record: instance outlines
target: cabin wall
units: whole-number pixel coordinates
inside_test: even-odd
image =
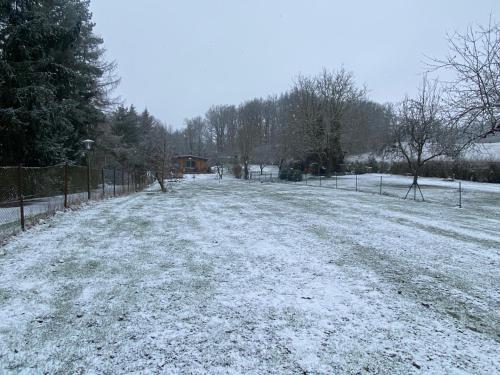
[[[186,165],[189,159],[181,158],[180,159],[176,159],[176,163],[180,164],[179,165],[179,170],[183,173],[206,173],[208,169],[208,163],[204,160],[197,160],[199,159],[192,160],[195,164],[195,171],[192,171],[188,169],[186,171]]]

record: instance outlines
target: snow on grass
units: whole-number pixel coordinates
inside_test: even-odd
[[[0,260],[0,373],[261,373],[343,373],[421,373],[488,374],[499,372],[500,238],[498,234],[500,216],[488,216],[485,211],[465,210],[360,193],[290,184],[253,184],[225,177],[220,183],[211,175],[199,175],[171,185],[174,192],[163,194],[153,191],[96,203],[80,211],[63,213],[9,241]]]
[[[436,178],[428,178],[420,177],[418,181],[424,200],[427,202],[456,207],[461,203],[465,210],[480,211],[488,215],[500,215],[500,184],[453,180],[447,180]],[[397,175],[370,173],[359,175],[344,175],[321,179],[321,187],[334,188],[354,191],[356,190],[367,193],[380,194],[397,198],[404,198],[408,193],[408,199],[422,200],[419,190],[415,195],[412,189],[409,193],[409,188],[412,184],[413,177]],[[307,175],[309,176],[298,184],[316,187],[320,186],[319,177]],[[382,181],[382,189],[379,187]],[[375,197],[371,199],[379,199]]]

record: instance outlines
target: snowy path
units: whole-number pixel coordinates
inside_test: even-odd
[[[0,373],[212,373],[355,374],[462,373],[489,374],[499,372],[500,334],[500,218],[483,213],[409,201],[352,192],[279,184],[258,184],[226,179],[222,183],[200,178],[176,184],[174,193],[147,192],[97,203],[80,211],[61,214],[18,237],[0,250]]]

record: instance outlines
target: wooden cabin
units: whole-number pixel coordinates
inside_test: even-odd
[[[187,174],[196,173],[208,173],[209,171],[208,159],[192,155],[181,155],[174,157],[174,164],[178,174],[182,174],[189,173]]]

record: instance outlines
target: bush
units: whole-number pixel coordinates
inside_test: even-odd
[[[368,172],[370,167],[369,168],[368,164],[362,162],[356,161],[350,165],[350,171],[355,173],[356,174],[363,174]]]
[[[298,181],[302,181],[303,178],[302,171],[298,169],[294,169],[290,168],[288,169],[282,169],[280,172],[279,177],[281,180],[294,181],[294,182]]]
[[[284,180],[288,180],[289,169],[282,168],[279,173],[279,179]]]
[[[235,164],[232,169],[233,174],[237,179],[241,179],[242,172],[242,168],[241,165],[237,164]]]

